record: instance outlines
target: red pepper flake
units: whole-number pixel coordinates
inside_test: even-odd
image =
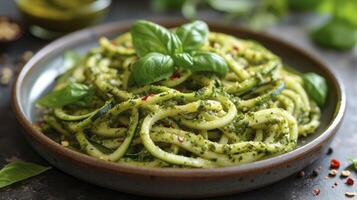
[[[237,51],[239,51],[239,47],[237,46],[233,46],[233,49]]]
[[[345,183],[345,184],[349,185],[353,185],[354,184],[354,180],[352,178],[348,178]]]
[[[112,45],[116,46],[117,44],[118,43],[114,40],[110,43],[112,43]]]
[[[172,80],[177,79],[181,77],[181,74],[177,71],[175,71],[170,78]]]
[[[143,97],[142,96],[142,100],[146,101],[150,96],[154,96],[155,95],[151,93],[147,95]]]
[[[180,136],[177,136],[177,138],[180,143],[184,142],[184,137]]]
[[[313,192],[314,195],[317,196],[320,194],[320,189],[314,189]]]
[[[334,159],[333,158],[330,162],[330,168],[333,169],[338,169],[340,166],[340,162],[338,160]]]

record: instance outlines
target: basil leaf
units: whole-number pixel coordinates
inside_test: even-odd
[[[337,49],[344,50],[350,49],[354,47],[357,41],[356,34],[356,30],[354,26],[353,26],[348,22],[344,20],[334,19],[332,19],[322,26],[315,30],[311,33],[312,40],[319,44],[323,46]]]
[[[153,83],[167,78],[171,76],[174,71],[174,62],[170,56],[161,54],[159,53],[150,53],[145,56],[141,58],[132,65],[132,71],[131,75],[138,86],[139,85],[145,85]]]
[[[176,33],[180,39],[182,43],[184,51],[188,51],[197,50],[202,47],[207,40],[208,38],[209,31],[208,27],[206,23],[202,21],[194,21],[194,22],[182,25],[176,31]]]
[[[193,66],[194,63],[193,58],[189,53],[182,53],[180,54],[176,54],[172,57],[174,61],[176,66],[179,67],[181,67],[189,69],[190,69],[192,65]]]
[[[192,54],[193,60],[193,65],[188,68],[190,70],[194,72],[204,71],[209,72],[213,72],[221,76],[223,76],[227,73],[228,69],[228,66],[225,60],[220,56],[214,53],[208,52],[195,52]],[[187,68],[186,66],[182,66],[183,68]]]
[[[148,21],[142,20],[138,20],[132,27],[131,32],[133,44],[137,54],[141,57],[149,53],[154,52],[165,54],[173,55],[173,54],[182,52],[182,45],[180,40],[175,33],[170,32],[168,29],[157,24]]]
[[[95,91],[91,88],[83,84],[75,83],[70,83],[70,84],[61,89],[52,91],[45,96],[38,100],[37,104],[44,106],[52,108],[65,106],[66,105],[78,102],[82,100],[88,101],[88,99],[86,98],[93,96],[94,92]]]
[[[303,75],[304,85],[305,88],[308,94],[319,106],[323,106],[325,104],[327,96],[328,88],[326,81],[323,77],[317,74],[313,73],[307,73]]]
[[[24,180],[37,175],[51,168],[52,167],[46,167],[39,165],[27,162],[19,161],[14,161],[4,166],[0,171],[0,188],[2,188],[12,184],[16,182]]]

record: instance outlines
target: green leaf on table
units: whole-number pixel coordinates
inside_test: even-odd
[[[307,73],[303,75],[304,85],[305,89],[308,94],[319,106],[323,106],[325,104],[327,96],[328,91],[328,87],[325,79],[321,76],[317,74],[313,73]]]
[[[227,73],[228,69],[228,66],[225,60],[220,56],[214,53],[208,52],[193,52],[192,55],[193,65],[191,66],[180,66],[180,67],[189,69],[193,72],[212,72],[217,74],[221,76],[223,76]]]
[[[52,108],[56,108],[82,101],[84,102],[89,101],[88,99],[92,97],[94,93],[94,89],[83,84],[75,83],[73,83],[73,82],[58,90],[54,90],[49,93],[37,101],[38,104],[43,106]]]
[[[337,0],[339,1],[335,1],[334,16],[338,19],[347,21],[352,24],[356,29],[357,26],[357,13],[356,15],[357,7],[357,1],[355,0]]]
[[[142,57],[149,53],[154,52],[170,55],[177,53],[182,53],[182,45],[180,40],[176,34],[170,31],[164,27],[154,23],[148,21],[142,20],[138,20],[140,21],[135,22],[131,29],[132,41],[137,54]]]
[[[132,65],[131,80],[134,80],[137,85],[145,85],[160,81],[166,79],[170,77],[174,71],[174,62],[172,58],[170,56],[159,53],[150,53],[142,57]]]
[[[349,161],[352,165],[352,167],[355,168],[353,169],[357,171],[357,159],[356,158],[354,159],[349,159]]]
[[[14,161],[4,166],[0,171],[0,188],[2,188],[12,184],[29,178],[37,175],[46,171],[52,167],[46,167],[32,163],[20,161]]]
[[[179,37],[182,43],[183,49],[185,51],[191,51],[200,49],[205,43],[208,39],[209,30],[207,25],[205,22],[201,21],[193,21],[195,22],[188,23],[183,25],[178,28],[177,27],[176,33],[178,37]]]
[[[342,20],[346,20],[344,21],[348,22],[354,26],[357,27],[357,17],[356,13],[357,7],[357,1],[353,0],[320,0],[320,5],[319,5],[317,10],[321,13],[325,14],[329,14],[335,19]]]
[[[313,31],[311,33],[312,40],[319,44],[323,46],[337,49],[341,50],[345,50],[353,48],[355,45],[357,40],[356,35],[356,28],[353,26],[348,22],[344,20],[335,19],[331,19],[330,21]]]

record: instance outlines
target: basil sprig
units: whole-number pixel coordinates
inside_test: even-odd
[[[195,21],[191,23],[185,24],[177,28],[175,32],[173,32],[157,24],[147,21],[139,20],[132,27],[131,32],[133,44],[138,56],[140,57],[132,66],[132,71],[130,79],[130,86],[134,83],[138,85],[145,85],[169,78],[178,67],[189,69],[193,72],[212,72],[222,76],[226,74],[228,69],[226,61],[220,56],[214,53],[208,52],[203,52],[201,49],[208,39],[209,30],[207,24],[201,21]]]
[[[303,75],[304,85],[305,88],[308,94],[319,106],[323,106],[325,104],[327,97],[328,87],[325,79],[321,76],[315,73],[310,72]]]
[[[29,178],[37,175],[46,171],[52,167],[46,167],[32,163],[20,161],[14,161],[4,166],[0,171],[0,188],[2,188],[12,184]]]

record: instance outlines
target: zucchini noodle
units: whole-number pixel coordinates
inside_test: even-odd
[[[278,56],[254,41],[240,39],[221,33],[210,32],[207,41],[201,50],[217,53],[228,63],[228,72],[224,78],[207,72],[192,72],[187,69],[180,68],[169,78],[150,85],[135,87],[129,84],[132,63],[139,59],[133,47],[130,33],[123,34],[113,40],[102,37],[99,41],[99,47],[91,49],[76,66],[60,76],[53,90],[57,90],[73,82],[84,84],[96,90],[90,102],[84,105],[67,105],[57,108],[47,108],[39,121],[43,122],[42,131],[60,143],[66,141],[68,147],[93,157],[107,161],[145,167],[188,167],[205,168],[229,166],[252,162],[290,151],[296,147],[299,138],[314,133],[320,122],[320,110],[316,103],[308,96],[303,86],[303,81],[300,75],[287,69]]]

